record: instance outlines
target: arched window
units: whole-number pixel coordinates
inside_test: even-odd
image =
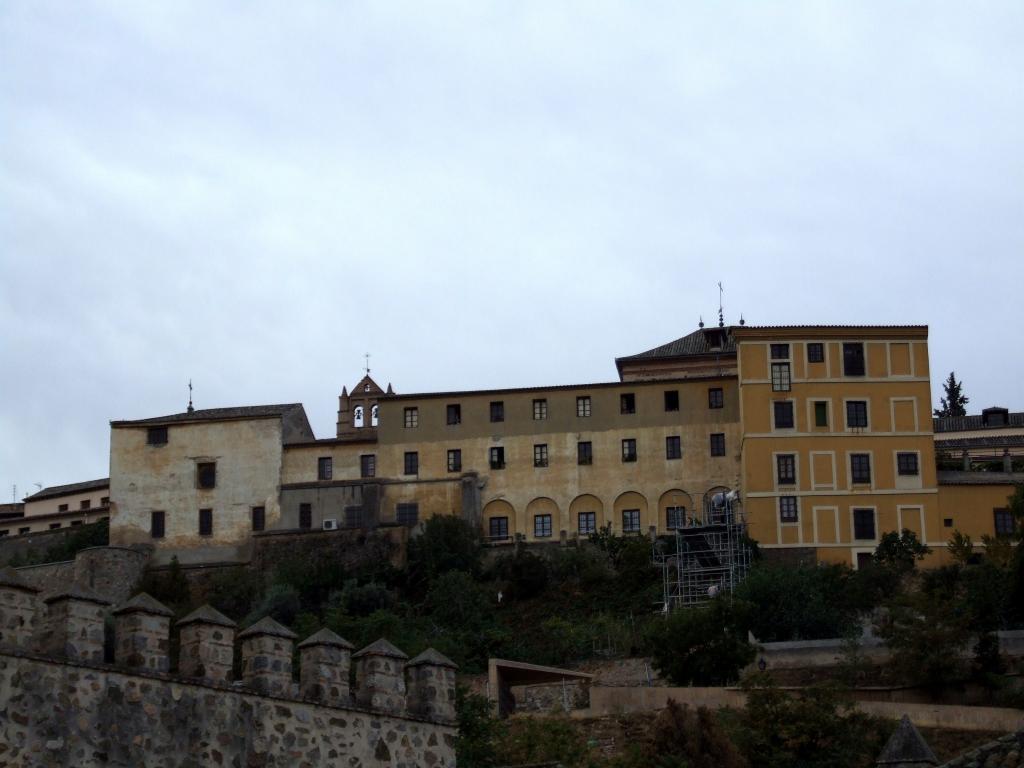
[[[374,427],[378,426],[379,418],[378,405],[373,405],[371,409],[371,426]]]
[[[353,416],[353,426],[356,428],[362,428],[364,425],[364,411],[363,406],[358,406],[354,409]]]

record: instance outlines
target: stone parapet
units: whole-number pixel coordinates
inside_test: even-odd
[[[446,720],[456,720],[455,703],[457,665],[437,651],[431,648],[420,654],[406,664],[407,705],[410,712],[433,719]]]
[[[300,691],[302,696],[326,703],[337,705],[347,704],[350,700],[349,675],[353,645],[328,629],[322,629],[298,645],[300,656]]]
[[[146,593],[139,593],[112,611],[115,622],[115,663],[131,668],[140,668],[155,672],[166,673],[169,668],[169,638],[170,622],[173,612]]]
[[[209,605],[203,605],[176,623],[179,633],[179,675],[219,682],[228,681],[232,673],[234,655],[235,623]]]
[[[291,695],[293,682],[292,669],[292,652],[297,635],[268,616],[257,622],[239,634],[239,638],[242,642],[242,679],[248,685],[259,692],[280,695]]]
[[[48,596],[44,601],[47,609],[45,625],[40,644],[44,651],[72,661],[99,662],[104,661],[104,612],[111,603],[91,590],[76,585]]]
[[[0,647],[17,648],[28,647],[35,630],[38,604],[36,597],[38,590],[28,584],[12,567],[0,569]]]
[[[353,655],[355,666],[356,700],[358,704],[383,711],[400,712],[406,708],[406,690],[404,669],[408,656],[385,639],[381,638]]]

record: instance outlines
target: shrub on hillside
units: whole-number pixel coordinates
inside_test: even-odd
[[[410,539],[407,554],[407,580],[410,587],[421,594],[425,591],[432,580],[451,570],[465,571],[475,576],[479,574],[482,554],[482,545],[479,532],[475,526],[454,515],[436,515],[426,520],[421,534]]]
[[[750,606],[729,596],[721,596],[702,606],[676,610],[663,619],[652,623],[646,637],[647,650],[660,674],[677,686],[692,685],[703,686],[728,684],[737,681],[741,670],[755,659],[756,650],[747,640],[748,615]]]
[[[505,593],[508,598],[516,600],[524,600],[537,596],[547,587],[549,579],[549,568],[545,559],[525,549],[521,549],[516,553],[499,558],[492,567],[492,575],[503,584]]]

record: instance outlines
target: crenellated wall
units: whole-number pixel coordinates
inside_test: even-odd
[[[83,586],[47,596],[45,600],[11,568],[0,573],[0,766],[198,766],[202,765],[370,767],[387,766],[409,768],[455,766],[454,664],[432,649],[409,662],[405,654],[382,638],[353,655],[350,643],[326,629],[301,642],[299,683],[292,675],[295,634],[268,617],[240,632],[242,680],[231,681],[236,624],[207,605],[171,626],[171,612],[148,595],[138,594],[113,610],[115,665],[102,664],[106,600]],[[169,635],[180,631],[180,671],[168,675]],[[357,685],[349,690],[350,666],[354,663]]]

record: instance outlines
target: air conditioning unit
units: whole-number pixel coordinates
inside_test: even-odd
[[[336,519],[324,519],[322,525],[323,530],[338,530],[338,523]]]

